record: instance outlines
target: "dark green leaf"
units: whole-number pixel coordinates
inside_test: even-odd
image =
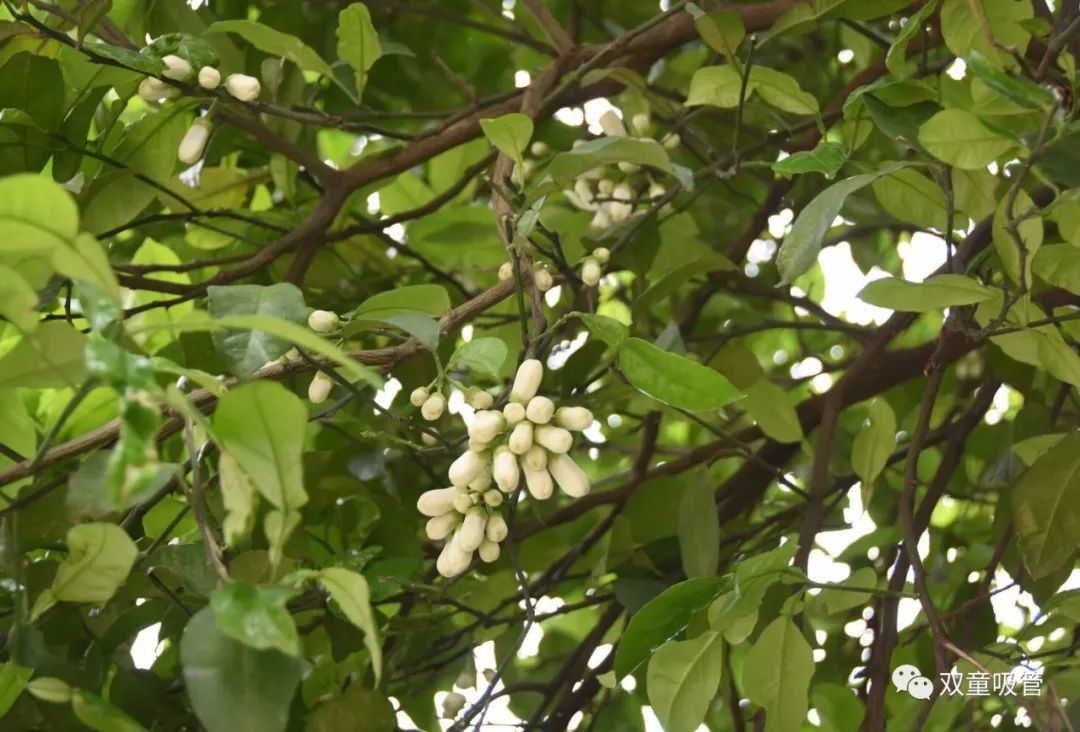
[[[253,315],[275,317],[298,325],[306,323],[307,313],[302,292],[292,284],[282,283],[268,286],[248,285],[224,286],[211,286],[208,290],[208,307],[211,317],[217,320],[234,315]],[[238,375],[247,375],[285,354],[292,345],[289,341],[259,330],[232,330],[214,333],[214,342]]]
[[[638,338],[629,338],[618,346],[619,368],[630,383],[641,392],[668,405],[693,411],[703,411],[716,409],[738,398],[740,393],[724,376],[715,370],[679,355],[664,351],[650,343]]]

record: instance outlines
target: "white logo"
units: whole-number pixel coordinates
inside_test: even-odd
[[[992,693],[999,696],[1041,696],[1042,688],[1042,675],[1037,672],[1025,670],[1018,674],[1009,672],[993,673],[986,671],[962,673],[955,670],[940,674],[942,685],[941,694],[947,696],[988,696]],[[927,700],[934,694],[934,682],[923,675],[915,665],[905,664],[894,669],[891,679],[893,684],[899,692],[907,693],[916,699]]]
[[[922,675],[920,670],[915,665],[905,664],[896,668],[892,675],[892,682],[898,691],[908,693],[915,698],[923,700],[928,699],[932,696],[934,687],[933,682]]]

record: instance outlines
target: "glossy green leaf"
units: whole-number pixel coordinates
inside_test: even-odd
[[[332,69],[317,53],[295,36],[280,31],[252,20],[222,20],[214,23],[206,31],[210,33],[231,33],[239,36],[256,48],[272,56],[282,57],[297,64],[301,69],[317,72],[330,78],[334,76]]]
[[[240,315],[270,317],[299,325],[307,323],[307,312],[302,292],[293,284],[281,283],[268,286],[249,285],[215,286],[208,287],[208,309],[211,317],[219,321],[228,316]],[[213,333],[215,343],[238,375],[247,375],[285,354],[291,346],[291,342],[267,332],[252,329],[220,331]]]
[[[897,425],[895,415],[887,401],[882,398],[876,398],[867,403],[866,410],[866,420],[861,428],[856,433],[853,441],[851,461],[853,469],[864,485],[871,485],[886,465],[896,446]]]
[[[43,323],[32,333],[23,337],[17,344],[0,359],[0,390],[19,387],[26,388],[47,388],[76,387],[81,384],[85,374],[84,351],[86,337],[66,322],[53,320]]]
[[[724,639],[719,633],[708,631],[690,640],[668,643],[655,651],[649,662],[647,674],[648,700],[666,732],[693,732],[704,720],[712,700],[718,690],[724,666],[723,657]]]
[[[976,5],[966,0],[944,0],[940,14],[941,32],[950,51],[957,57],[965,57],[976,50],[995,66],[1011,66],[1016,63],[1010,53],[1004,49],[1012,48],[1022,55],[1031,36],[1022,22],[1033,17],[1033,9],[1030,0],[983,0]]]
[[[992,291],[972,278],[962,275],[943,274],[930,277],[921,283],[911,282],[892,277],[875,280],[866,285],[857,296],[863,301],[880,307],[907,312],[924,312],[963,305],[970,305],[985,301],[992,297]]]
[[[630,383],[641,392],[659,401],[674,407],[694,411],[704,411],[718,408],[740,397],[738,390],[719,372],[682,356],[665,351],[650,343],[638,338],[629,338],[618,346],[618,361],[620,370]]]
[[[502,339],[488,337],[486,338],[475,338],[463,344],[454,351],[447,363],[447,368],[452,369],[459,366],[463,366],[477,373],[487,375],[497,379],[508,356],[508,349],[506,344]]]
[[[988,128],[973,113],[960,109],[945,109],[931,117],[919,130],[918,141],[937,159],[959,168],[972,170],[985,168],[988,164],[1012,149],[1016,143]]]
[[[679,506],[678,525],[678,536],[683,567],[688,578],[716,576],[719,561],[720,541],[720,525],[716,505],[715,492],[706,475],[699,474],[691,477],[690,484],[684,492]]]
[[[993,243],[1004,270],[1013,284],[1019,283],[1021,276],[1021,259],[1023,259],[1023,278],[1030,288],[1032,260],[1036,257],[1044,239],[1044,228],[1041,212],[1026,192],[1019,190],[1010,210],[1010,199],[1007,195],[1000,201],[994,215],[992,230]],[[1021,246],[1025,252],[1022,256]],[[1009,225],[1010,220],[1015,227]]]
[[[1050,90],[1031,81],[1022,76],[1016,76],[1003,72],[987,61],[976,49],[965,60],[967,68],[993,90],[1017,104],[1029,109],[1047,109],[1054,103],[1054,95]]]
[[[666,150],[657,142],[647,139],[623,137],[601,137],[584,143],[567,152],[558,153],[547,167],[547,172],[556,184],[561,185],[598,166],[623,162],[650,167],[669,173],[674,172]]]
[[[898,220],[918,226],[945,231],[947,209],[945,195],[937,184],[921,173],[908,167],[873,181],[872,187],[876,197],[886,211]]]
[[[768,437],[782,443],[792,443],[801,441],[803,437],[802,427],[793,403],[787,392],[766,379],[759,379],[746,391],[746,395],[741,404]]]
[[[502,153],[519,163],[523,160],[523,153],[533,135],[533,121],[526,115],[519,113],[512,113],[496,118],[485,118],[480,120],[480,126],[488,140]]]
[[[394,707],[386,697],[372,689],[365,688],[354,682],[339,696],[321,703],[314,709],[304,729],[305,732],[392,732],[398,728]]]
[[[22,174],[0,178],[0,255],[8,256],[21,254],[44,253],[60,246],[72,244],[77,234],[79,224],[78,211],[70,195],[61,187],[47,178],[31,174]]]
[[[738,12],[730,10],[722,10],[698,15],[694,18],[695,28],[704,41],[714,50],[724,55],[731,64],[739,55],[739,50],[746,34],[745,28],[741,17]]]
[[[366,579],[360,574],[340,567],[328,567],[319,571],[318,579],[346,618],[364,633],[365,644],[370,656],[377,686],[380,682],[382,671],[382,649],[378,634],[378,630],[370,603],[370,593]]]
[[[853,608],[865,605],[872,599],[873,593],[859,590],[874,589],[878,586],[878,575],[872,567],[863,567],[853,572],[848,579],[822,590],[820,600],[830,614],[838,614]]]
[[[0,718],[5,716],[25,688],[33,673],[32,669],[22,667],[13,661],[6,661],[0,668]]]
[[[71,701],[72,710],[77,718],[88,727],[99,732],[146,732],[146,729],[115,706],[95,695],[82,690],[74,690]]]
[[[774,69],[761,66],[752,66],[749,79],[753,86],[754,92],[770,105],[785,112],[800,115],[811,115],[819,113],[819,106],[815,97],[802,89],[799,84],[792,76]]]
[[[217,628],[231,638],[257,650],[275,649],[293,656],[300,655],[299,633],[285,604],[294,592],[288,588],[269,586],[252,586],[237,581],[220,587],[211,595],[210,604]]]
[[[704,67],[697,70],[691,80],[686,102],[688,106],[709,105],[727,109],[738,107],[742,81],[741,76],[736,68],[730,65]],[[743,97],[748,99],[753,90],[749,85]]]
[[[1042,455],[1021,477],[1009,491],[1013,524],[1025,567],[1036,578],[1045,577],[1064,565],[1075,555],[1080,528],[1080,433],[1070,433]]]
[[[827,178],[832,179],[845,163],[848,156],[843,145],[835,142],[822,141],[813,150],[796,152],[787,157],[772,164],[773,171],[785,177],[814,172],[823,174]]]
[[[1066,244],[1041,247],[1034,256],[1031,266],[1034,273],[1052,285],[1063,288],[1075,294],[1080,294],[1080,247]]]
[[[893,75],[902,79],[912,76],[917,71],[917,65],[906,58],[908,45],[912,40],[922,33],[928,19],[938,6],[940,0],[930,0],[905,20],[903,26],[888,50],[886,56],[886,66]]]
[[[766,627],[754,643],[744,659],[742,682],[745,694],[754,702],[765,709],[765,732],[794,732],[800,729],[808,711],[808,690],[815,668],[811,649],[800,631],[788,617],[780,616]]]
[[[373,26],[368,8],[362,3],[356,2],[347,6],[339,13],[337,31],[337,52],[339,57],[348,62],[355,72],[356,94],[361,97],[367,84],[368,73],[373,65],[382,56],[382,50],[378,36]]]
[[[101,605],[108,601],[127,578],[133,566],[138,552],[135,545],[125,531],[115,524],[103,523],[88,523],[75,526],[68,530],[66,537],[68,555],[57,569],[51,585],[38,596],[31,614],[35,619],[57,602],[91,603]]]

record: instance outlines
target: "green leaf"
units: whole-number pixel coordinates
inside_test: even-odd
[[[222,530],[226,545],[233,547],[249,535],[253,524],[254,516],[255,489],[248,475],[241,468],[230,452],[223,452],[219,461],[219,483],[225,514],[222,524]]]
[[[0,317],[8,321],[21,331],[27,333],[36,329],[39,323],[35,311],[39,300],[37,292],[17,271],[0,262]]]
[[[865,605],[873,597],[872,593],[857,590],[864,588],[876,588],[878,584],[878,577],[876,571],[871,567],[863,567],[852,573],[850,577],[839,584],[822,590],[820,597],[828,613],[835,615],[855,607]],[[846,587],[859,589],[842,589]]]
[[[140,173],[156,181],[164,182],[168,180],[177,166],[177,150],[179,143],[190,127],[192,103],[186,100],[174,100],[167,105],[146,114],[126,127],[114,146],[107,151],[111,157],[123,163],[134,172]]]
[[[13,661],[7,661],[0,668],[0,718],[6,715],[25,687],[33,674],[33,670],[20,666]]]
[[[1077,549],[1077,538],[1080,534],[1080,433],[1074,432],[1067,435],[1040,457],[1011,488],[1010,497],[1013,524],[1024,565],[1035,579],[1048,576],[1071,560]]]
[[[238,35],[259,50],[272,56],[282,57],[297,64],[301,69],[317,72],[329,78],[334,79],[333,70],[318,54],[295,36],[287,34],[252,20],[227,20],[216,22],[209,26],[207,33],[232,33]]]
[[[1015,239],[1007,226],[1010,217],[1018,222],[1016,226],[1018,236],[1026,251],[1023,276],[1026,283],[1030,288],[1032,262],[1043,242],[1044,228],[1042,217],[1038,207],[1024,190],[1019,190],[1011,211],[1009,211],[1009,195],[1004,196],[999,203],[992,222],[992,236],[995,249],[1001,261],[1005,272],[1014,284],[1020,283],[1020,252]]]
[[[523,153],[533,135],[534,124],[531,118],[521,113],[512,113],[496,118],[480,118],[480,125],[484,134],[493,145],[502,153],[519,163],[523,162]]]
[[[891,73],[898,78],[903,79],[910,77],[915,73],[918,67],[914,62],[907,60],[907,47],[910,41],[923,31],[927,20],[937,7],[939,0],[932,0],[923,5],[917,12],[909,16],[886,54],[886,66]]]
[[[45,253],[57,247],[69,244],[75,240],[79,225],[78,210],[71,196],[61,187],[48,178],[32,174],[19,174],[0,179],[0,253],[4,256]]]
[[[290,706],[301,676],[301,660],[275,650],[257,650],[234,640],[217,628],[211,608],[205,607],[192,617],[184,631],[180,644],[180,653],[186,690],[196,714],[208,732],[284,732],[288,724]]]
[[[440,285],[414,285],[379,293],[366,300],[352,313],[350,322],[343,330],[345,337],[350,337],[376,324],[388,324],[401,329],[413,335],[432,351],[438,346],[439,326],[436,319],[451,307],[448,292]]]
[[[382,649],[378,635],[378,629],[370,603],[370,593],[366,579],[361,574],[340,567],[328,567],[319,571],[317,578],[348,620],[364,633],[365,645],[371,657],[375,678],[376,686],[380,683],[382,668]]]
[[[688,578],[705,577],[715,577],[719,563],[720,529],[714,490],[706,474],[696,474],[691,480],[681,499],[678,518],[678,535],[682,564]]]
[[[882,398],[875,398],[868,403],[866,408],[868,424],[864,424],[862,428],[857,431],[853,441],[851,462],[853,469],[865,486],[872,485],[876,478],[882,471],[896,446],[897,425],[895,415],[887,401]]]
[[[44,388],[79,387],[85,375],[84,350],[87,337],[64,321],[48,321],[41,324],[33,333],[26,335],[0,359],[0,390],[19,387],[26,388]]]
[[[1006,49],[1013,49],[1022,56],[1028,44],[1031,35],[1023,26],[1022,21],[1033,17],[1033,9],[1030,0],[983,0],[975,5],[968,0],[945,0],[940,13],[941,31],[946,45],[953,54],[961,58],[969,56],[972,51],[979,51],[988,62],[1000,67],[1014,65],[1015,61]]]
[[[579,312],[575,314],[585,325],[591,334],[611,347],[618,347],[629,338],[629,329],[623,322],[607,316]]]
[[[946,223],[946,201],[944,193],[938,185],[916,170],[907,168],[877,179],[872,185],[875,196],[889,214],[899,220],[919,226],[944,231]]]
[[[88,52],[100,57],[114,61],[122,66],[146,75],[155,76],[159,75],[165,66],[159,59],[133,50],[92,39],[83,42],[82,47]]]
[[[34,620],[57,602],[93,603],[100,606],[106,603],[126,580],[134,564],[138,551],[135,545],[125,531],[117,525],[108,523],[88,523],[75,526],[69,529],[66,536],[68,555],[58,567],[50,587],[37,598],[31,615]]]
[[[337,54],[355,70],[356,88],[357,98],[361,97],[366,86],[369,71],[373,65],[382,55],[382,51],[378,36],[372,24],[369,9],[362,3],[357,2],[349,5],[339,13],[337,32]]]
[[[742,404],[768,437],[782,443],[793,443],[801,441],[803,437],[802,427],[792,401],[787,392],[766,379],[758,379],[746,392],[746,396]]]
[[[704,67],[697,70],[692,77],[687,95],[686,106],[709,105],[729,109],[737,107],[742,86],[741,76],[736,68],[730,65]],[[753,89],[748,83],[745,95],[747,99],[751,96]]]
[[[736,591],[726,594],[709,608],[708,618],[711,627],[727,632],[739,619],[757,612],[760,604],[767,591],[781,580],[797,549],[797,542],[789,540],[782,545],[772,550],[745,558],[735,566],[735,583]]]
[[[1069,244],[1062,244],[1039,248],[1032,262],[1032,271],[1050,284],[1067,290],[1075,294],[1080,294],[1080,247]]]
[[[646,659],[655,647],[665,642],[686,627],[692,614],[712,601],[720,591],[721,580],[713,578],[696,578],[673,585],[651,600],[632,616],[616,649],[614,667],[617,677],[621,679],[631,672]]]
[[[799,115],[813,115],[819,112],[818,102],[812,95],[804,91],[793,77],[777,70],[760,66],[753,66],[750,71],[749,81],[753,86],[753,90],[768,104],[783,111]]]
[[[211,317],[218,321],[231,315],[253,315],[276,318],[299,325],[306,323],[307,315],[303,294],[296,286],[287,282],[268,286],[251,285],[221,286],[209,286],[208,291],[208,309]],[[230,330],[213,333],[215,345],[226,358],[237,375],[248,375],[286,353],[291,346],[290,341],[260,330]]]
[[[1028,109],[1048,109],[1054,102],[1054,95],[1050,90],[1023,77],[1010,75],[1000,70],[986,60],[976,49],[965,60],[966,68],[993,90],[1015,103]]]
[[[307,494],[304,488],[302,458],[307,421],[307,410],[302,400],[277,382],[261,381],[238,386],[221,398],[213,419],[214,429],[224,451],[230,453],[242,469],[246,472],[261,495],[275,507],[282,510],[297,509],[307,502]]]
[[[650,343],[638,338],[630,338],[618,346],[618,361],[620,370],[633,386],[646,395],[671,406],[692,411],[703,411],[716,409],[740,397],[738,390],[719,372],[682,356],[665,351]]]
[[[1052,447],[1058,443],[1065,436],[1064,432],[1051,434],[1039,435],[1022,440],[1013,445],[1012,450],[1024,465],[1029,467]]]
[[[848,197],[880,177],[905,167],[906,163],[888,163],[874,172],[859,175],[839,181],[820,193],[799,213],[782,243],[777,256],[777,266],[781,276],[781,285],[786,285],[808,270],[817,259],[821,243]]]
[[[97,696],[83,690],[77,689],[73,691],[71,702],[72,709],[75,715],[83,724],[99,732],[146,732],[145,728],[125,714],[121,710]]]
[[[56,60],[45,56],[22,52],[4,62],[0,76],[0,99],[3,107],[23,110],[43,130],[55,130],[63,119],[64,109],[64,80],[60,67]]]
[[[298,656],[300,651],[299,634],[285,603],[295,591],[287,588],[270,586],[256,586],[235,582],[217,588],[210,597],[210,604],[217,627],[229,637],[257,650],[276,649],[293,656]]]
[[[387,698],[375,690],[364,688],[357,683],[352,683],[341,695],[320,704],[314,708],[304,728],[304,732],[391,732],[398,729],[394,707]]]
[[[649,701],[665,732],[693,732],[702,723],[717,692],[723,671],[723,637],[718,632],[708,631],[690,640],[667,643],[656,651],[649,661],[647,675],[647,688]]]
[[[447,368],[452,369],[459,366],[463,366],[477,373],[489,375],[497,380],[508,355],[508,349],[506,343],[498,338],[486,337],[476,338],[463,344],[455,350],[448,361]]]
[[[788,179],[794,175],[814,172],[821,173],[827,178],[833,178],[846,161],[847,157],[845,146],[836,142],[822,141],[813,150],[796,152],[787,157],[772,164],[772,170]]]
[[[738,11],[726,10],[702,14],[694,18],[694,24],[697,31],[702,38],[712,49],[725,56],[730,63],[737,64],[739,49],[746,35],[744,25]]]
[[[1080,128],[1074,128],[1057,138],[1048,145],[1042,155],[1038,158],[1037,167],[1047,174],[1050,178],[1057,182],[1070,187],[1080,187]]]
[[[52,263],[58,273],[77,282],[86,282],[96,288],[97,292],[106,295],[114,302],[120,302],[122,293],[104,248],[93,236],[84,233],[77,236],[70,246],[53,249]]]
[[[557,185],[561,185],[592,169],[602,165],[626,162],[653,168],[673,174],[673,169],[666,150],[657,142],[650,139],[623,137],[602,137],[583,143],[570,151],[557,154],[550,163],[547,172]]]
[[[742,678],[744,693],[754,702],[765,709],[765,732],[794,732],[800,729],[808,711],[808,690],[814,667],[812,650],[800,631],[787,616],[780,616],[763,631],[745,657]]]
[[[953,274],[943,274],[930,277],[920,284],[893,277],[887,277],[872,281],[859,292],[858,297],[865,302],[884,308],[906,312],[924,312],[962,305],[970,305],[985,301],[993,296],[993,291],[968,276]]]
[[[973,113],[960,109],[953,108],[940,111],[924,123],[919,130],[918,139],[925,149],[938,159],[959,168],[972,170],[985,168],[988,164],[1012,149],[1016,145],[1013,141],[989,129]]]

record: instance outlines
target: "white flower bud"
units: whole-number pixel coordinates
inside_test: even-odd
[[[514,275],[513,266],[511,262],[507,261],[501,265],[498,271],[498,278],[502,281],[507,281],[512,279]]]
[[[444,577],[451,578],[459,575],[466,571],[472,560],[472,552],[464,552],[457,545],[456,541],[452,540],[447,542],[439,556],[436,565],[437,571]],[[446,707],[444,702],[444,712]]]
[[[474,409],[481,410],[486,410],[491,408],[494,403],[494,397],[486,391],[480,389],[472,388],[467,393],[467,401]]]
[[[506,446],[496,449],[493,465],[493,477],[500,490],[506,493],[511,493],[517,488],[520,477],[518,462],[514,454]]]
[[[615,200],[605,204],[612,221],[616,223],[623,221],[630,217],[633,211],[633,204],[628,202],[633,201],[633,192],[630,187],[624,184],[619,184],[614,190],[610,196]]]
[[[502,493],[498,490],[491,489],[484,492],[483,497],[484,503],[493,508],[500,506],[503,502],[504,498]]]
[[[468,435],[473,439],[484,442],[490,442],[506,427],[506,419],[500,412],[489,410],[483,410],[475,413],[468,427]]]
[[[485,536],[487,540],[498,543],[504,540],[508,534],[508,527],[504,518],[501,514],[494,513],[487,520],[485,531]]]
[[[535,170],[536,165],[535,161],[526,158],[520,166],[521,172],[521,177],[528,179]]]
[[[497,561],[500,555],[500,549],[499,544],[485,539],[481,544],[478,550],[478,554],[483,562],[490,563]]]
[[[598,121],[603,130],[604,134],[611,137],[625,137],[627,133],[622,121],[618,114],[613,110],[609,109],[600,117]]]
[[[185,81],[191,78],[193,74],[193,69],[190,63],[186,60],[176,55],[169,54],[163,57],[162,61],[165,67],[161,74],[164,77],[178,81]]]
[[[522,455],[533,445],[533,439],[534,431],[532,423],[527,421],[522,421],[515,426],[508,440],[508,445],[513,454]]]
[[[598,182],[598,191],[606,196],[610,196],[615,189],[615,182],[609,179],[605,179]]]
[[[534,271],[534,283],[538,291],[543,292],[550,290],[554,283],[552,274],[546,268],[539,268]]]
[[[438,517],[456,510],[455,505],[456,498],[464,494],[456,487],[451,486],[446,488],[429,490],[421,494],[417,502],[417,509],[423,515],[431,517]]]
[[[441,393],[435,392],[428,397],[421,406],[421,414],[424,419],[428,421],[434,421],[439,419],[443,413],[446,406],[446,399]]]
[[[469,483],[468,487],[469,491],[480,493],[485,492],[492,484],[492,475],[485,469],[479,476]]]
[[[657,199],[666,195],[666,189],[661,185],[657,183],[654,183],[649,186],[647,194],[649,199]]]
[[[638,135],[643,136],[647,135],[651,126],[651,121],[649,115],[643,112],[640,112],[633,115],[631,119],[631,124],[634,130]]]
[[[469,659],[466,664],[455,680],[454,685],[459,688],[468,689],[474,688],[476,684],[476,672],[473,664],[473,660]]]
[[[489,441],[483,441],[471,438],[468,440],[468,449],[477,453],[481,453],[490,448],[491,442]]]
[[[582,431],[588,428],[594,420],[593,414],[587,408],[576,406],[569,407],[561,407],[555,412],[554,419],[555,424],[568,430],[575,431]]]
[[[523,468],[527,489],[532,497],[537,500],[546,500],[552,496],[554,488],[551,476],[546,468],[539,470],[532,470],[526,466]]]
[[[421,435],[421,443],[426,446],[434,446],[439,443],[435,436],[424,431]]]
[[[509,426],[513,426],[525,419],[526,410],[524,405],[514,402],[510,402],[503,407],[503,414],[506,419]]]
[[[592,251],[592,256],[599,264],[606,264],[610,258],[610,251],[605,247],[598,247]]]
[[[227,92],[235,98],[241,101],[253,101],[259,96],[261,89],[260,83],[258,79],[254,77],[242,74],[230,74],[225,81],[225,87]]]
[[[451,692],[443,699],[442,706],[442,717],[445,719],[454,719],[464,707],[466,703],[466,698],[461,694],[457,692]]]
[[[681,143],[681,139],[679,134],[673,132],[666,135],[661,142],[664,147],[669,150],[677,148]]]
[[[618,163],[617,166],[620,171],[626,174],[632,174],[641,170],[640,166],[636,164],[623,161]]]
[[[484,669],[482,674],[486,682],[490,684],[494,681],[495,677],[495,673],[494,669]]]
[[[569,496],[578,498],[590,493],[590,482],[583,470],[579,467],[569,455],[563,454],[551,455],[548,462],[548,469],[560,488]]]
[[[177,88],[154,77],[146,77],[140,83],[138,89],[138,93],[140,97],[147,101],[156,102],[176,96],[181,92]]]
[[[545,424],[551,420],[555,407],[551,399],[543,396],[536,396],[529,401],[526,410],[526,418],[536,425]]]
[[[519,366],[511,391],[510,400],[522,404],[527,404],[536,394],[543,376],[543,365],[538,359],[528,359]]]
[[[427,388],[422,386],[414,389],[411,393],[409,398],[412,405],[420,408],[427,400],[430,396],[430,393]]]
[[[217,89],[221,82],[221,74],[215,67],[205,66],[198,71],[198,84],[203,88],[209,90]]]
[[[471,494],[465,492],[461,492],[454,498],[453,505],[453,509],[458,513],[463,515],[476,505],[475,497]]]
[[[594,193],[588,179],[579,176],[575,181],[574,188],[574,192],[584,205],[584,207],[590,206],[594,200]]]
[[[461,526],[455,535],[453,540],[461,551],[466,552],[475,551],[483,540],[485,535],[485,528],[488,522],[486,509],[475,507],[468,511]]]
[[[599,282],[602,276],[602,270],[600,264],[594,259],[590,258],[585,259],[582,265],[581,278],[584,284],[589,287],[596,286]]]
[[[177,153],[179,161],[188,165],[193,165],[202,157],[205,146],[210,136],[211,124],[208,120],[201,118],[195,120],[180,142]]]
[[[536,157],[541,157],[547,154],[549,150],[547,144],[541,141],[535,141],[530,147],[530,152]]]
[[[322,310],[315,310],[309,315],[308,322],[309,328],[320,333],[327,333],[336,328],[339,322],[339,316],[333,312]]]
[[[548,458],[548,452],[542,447],[538,445],[533,445],[522,457],[522,465],[527,469],[535,471],[543,470],[546,466]]]
[[[592,230],[600,231],[609,228],[613,223],[610,215],[605,208],[601,208],[596,211],[589,225]]]
[[[454,486],[466,486],[477,478],[484,471],[486,462],[484,456],[471,450],[467,450],[458,457],[451,465],[448,471],[449,479]]]
[[[439,541],[448,538],[457,526],[460,520],[460,514],[455,511],[450,511],[439,516],[431,518],[427,521],[425,529],[426,534],[429,539],[435,541]]]
[[[311,402],[316,404],[324,402],[328,397],[334,384],[333,379],[323,372],[317,372],[308,386],[308,397]]]
[[[534,432],[534,441],[552,453],[562,454],[568,452],[572,446],[573,438],[570,432],[560,427],[549,425],[537,426]]]

